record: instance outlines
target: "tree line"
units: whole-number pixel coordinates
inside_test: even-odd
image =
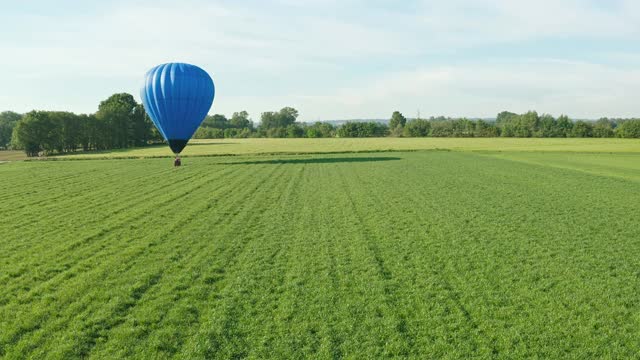
[[[579,120],[574,122],[564,114],[556,119],[550,115],[544,114],[540,116],[534,110],[520,115],[505,111],[498,114],[496,121],[496,125],[502,137],[545,137],[552,138],[573,137],[582,138],[587,137],[606,138],[610,137],[631,138],[640,138],[640,119],[616,119],[602,118],[594,122]]]
[[[95,114],[76,114],[71,112],[57,111],[41,111],[35,110],[23,115],[10,112],[4,112],[0,115],[1,145],[5,148],[23,149],[28,156],[37,156],[41,154],[66,153],[77,151],[104,150],[142,146],[163,140],[146,114],[142,105],[137,103],[131,94],[121,93],[113,95],[100,103],[98,110]]]
[[[229,119],[219,114],[208,116],[195,134],[195,138],[238,138],[261,137],[284,138],[359,137],[523,137],[556,138],[602,137],[640,138],[640,119],[615,119],[603,118],[596,121],[573,120],[565,115],[556,118],[547,114],[540,115],[533,110],[521,115],[506,111],[499,113],[495,121],[477,119],[438,117],[408,119],[399,112],[395,110],[387,124],[375,121],[363,122],[347,122],[338,126],[325,122],[318,122],[311,124],[297,122],[298,113],[294,108],[286,107],[279,111],[262,113],[259,126],[254,126],[246,111],[236,113]]]
[[[362,122],[347,122],[338,126],[325,122],[317,122],[312,124],[297,122],[299,112],[290,106],[277,111],[262,112],[258,126],[254,123],[246,111],[234,112],[230,118],[220,114],[207,115],[193,137],[199,139],[243,138],[256,137],[286,138],[371,137],[539,137],[552,138],[581,137],[601,137],[640,138],[640,119],[615,119],[603,118],[596,121],[573,120],[564,115],[557,118],[547,114],[540,115],[535,111],[519,114],[506,111],[499,113],[495,121],[460,118],[438,117],[408,119],[396,110],[387,123],[374,121]],[[137,103],[131,94],[118,93],[99,103],[98,111],[93,114],[77,114],[59,111],[32,111],[24,115],[8,111],[0,113],[0,149],[23,149],[28,156],[58,153],[137,147],[163,142],[162,137],[146,114],[142,105]]]

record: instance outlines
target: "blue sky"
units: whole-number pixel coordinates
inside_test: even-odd
[[[622,117],[640,116],[640,2],[636,0],[470,0],[426,1],[337,0],[217,1],[193,0],[180,1],[146,0],[111,1],[3,1],[0,13],[0,109],[24,112],[35,109],[95,112],[99,102],[115,92],[130,92],[137,98],[144,73],[156,64],[173,61],[191,62],[206,69],[216,81],[217,93],[211,113],[229,114],[246,109],[256,121],[261,112],[293,105],[300,111],[302,120],[365,118],[386,118],[396,109],[411,117],[437,115],[491,117],[503,110],[522,112],[532,109],[555,115],[565,113],[575,118]]]

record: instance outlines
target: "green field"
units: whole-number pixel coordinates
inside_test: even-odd
[[[187,158],[183,167],[174,170],[168,158],[13,162],[0,164],[2,221],[0,235],[0,357],[13,358],[222,358],[474,358],[635,358],[640,351],[640,142],[611,139],[365,139],[285,140],[253,139],[220,141],[187,147],[186,155],[237,155]],[[159,147],[85,156],[168,156],[169,150]],[[421,151],[291,155],[254,155],[258,153],[293,153],[380,150],[392,149]],[[435,148],[475,151],[439,151]]]
[[[604,139],[592,138],[588,139],[516,138],[332,138],[310,139],[280,139],[258,138],[249,139],[192,140],[183,152],[184,156],[253,155],[328,153],[406,150],[425,150],[444,149],[460,151],[509,151],[580,152],[618,152],[640,153],[640,142],[636,139]],[[120,158],[143,157],[165,157],[172,156],[170,149],[165,145],[153,147],[69,155],[64,158]]]

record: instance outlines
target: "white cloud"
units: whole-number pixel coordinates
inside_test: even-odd
[[[492,116],[503,110],[521,111],[534,110],[557,115],[568,112],[570,116],[593,118],[603,116],[637,116],[636,94],[640,93],[640,70],[626,71],[602,65],[549,59],[531,59],[521,62],[511,63],[473,64],[419,69],[414,71],[395,73],[357,87],[339,89],[335,94],[309,95],[304,97],[306,106],[301,109],[302,114],[313,114],[329,108],[333,112],[332,117],[337,117],[341,114],[349,114],[345,117],[374,117],[385,116],[398,109],[413,117],[419,108],[422,115]]]
[[[503,108],[569,112],[573,114],[630,114],[634,112],[630,94],[637,91],[637,68],[633,61],[639,51],[610,55],[607,66],[577,62],[522,59],[515,56],[496,61],[470,56],[468,51],[500,46],[553,39],[577,39],[596,42],[636,40],[640,34],[640,3],[632,0],[613,0],[600,8],[581,0],[450,0],[446,1],[424,0],[398,3],[360,0],[332,0],[251,2],[190,0],[179,2],[142,0],[103,3],[100,11],[85,13],[69,11],[61,15],[25,14],[0,21],[0,34],[12,33],[15,38],[0,37],[0,53],[11,55],[0,57],[4,85],[0,90],[0,109],[28,110],[32,108],[64,107],[76,111],[94,111],[99,101],[114,91],[127,91],[136,95],[142,74],[154,64],[170,61],[184,61],[200,65],[212,73],[219,87],[214,111],[229,113],[245,108],[258,117],[260,112],[289,105],[297,106],[305,119],[385,116],[396,107],[412,114],[418,107],[425,114],[492,115]],[[624,59],[625,66],[614,66]]]

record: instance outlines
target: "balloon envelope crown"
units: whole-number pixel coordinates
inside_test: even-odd
[[[147,113],[164,138],[169,144],[174,153],[180,153],[206,116],[211,108],[215,94],[215,84],[207,72],[198,66],[185,63],[164,63],[156,66],[147,71],[141,91],[141,99]]]

